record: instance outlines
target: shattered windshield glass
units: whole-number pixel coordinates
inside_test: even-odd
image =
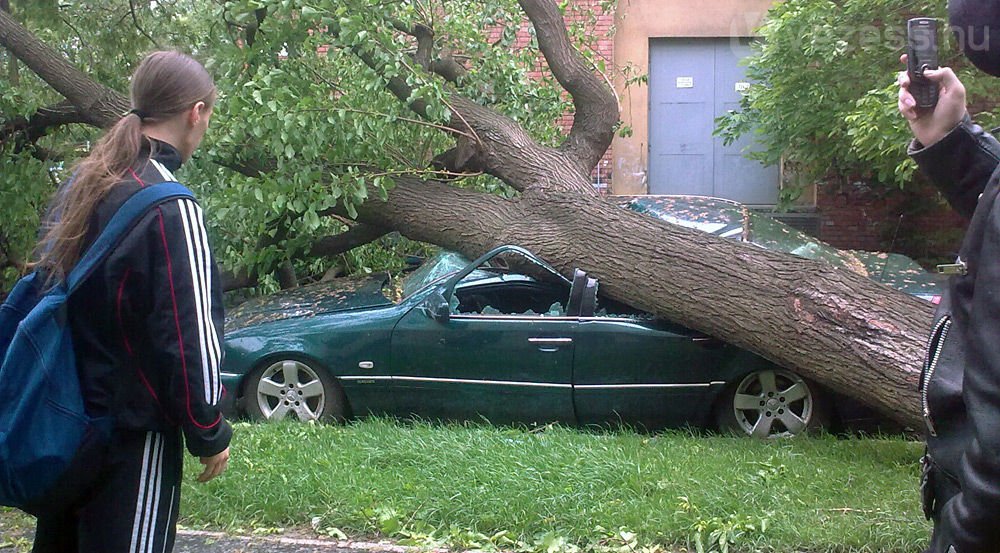
[[[457,253],[444,251],[425,261],[421,266],[404,277],[401,283],[402,297],[405,298],[422,289],[431,283],[468,265],[469,261]]]

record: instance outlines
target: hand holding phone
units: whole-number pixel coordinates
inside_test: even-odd
[[[908,72],[910,80],[909,90],[916,101],[918,108],[932,108],[937,105],[939,94],[938,84],[930,81],[923,74],[925,70],[939,69],[937,30],[937,20],[930,18],[912,18],[907,23]]]

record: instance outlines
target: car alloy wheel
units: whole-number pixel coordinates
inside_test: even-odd
[[[791,371],[776,368],[755,371],[747,375],[737,384],[729,389],[719,406],[718,421],[720,429],[735,432],[762,439],[794,436],[822,428],[828,421],[828,409],[817,387]]]
[[[249,381],[246,399],[248,413],[255,418],[271,421],[294,417],[301,421],[320,421],[343,417],[343,402],[340,391],[326,372],[301,361],[293,359],[284,359],[264,366],[257,370]]]

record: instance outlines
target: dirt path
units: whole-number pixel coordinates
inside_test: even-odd
[[[282,553],[414,553],[419,549],[395,545],[385,542],[355,542],[313,538],[232,536],[219,532],[179,531],[173,553],[267,553],[271,552]]]
[[[389,542],[370,542],[327,539],[304,536],[250,536],[232,535],[221,532],[179,530],[173,553],[445,553],[441,550],[430,550],[396,545]],[[32,518],[19,512],[11,510],[0,510],[0,553],[29,553],[34,531]]]

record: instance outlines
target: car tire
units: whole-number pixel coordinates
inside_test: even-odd
[[[788,370],[776,368],[755,370],[727,387],[716,405],[716,421],[720,431],[765,439],[788,437],[816,432],[829,426],[830,418],[830,408],[827,400],[819,386]]]
[[[302,421],[333,422],[342,421],[346,414],[346,403],[343,392],[336,380],[324,369],[314,362],[293,358],[279,358],[262,364],[253,371],[247,379],[243,395],[244,407],[249,417],[256,420],[275,421],[290,418]]]

